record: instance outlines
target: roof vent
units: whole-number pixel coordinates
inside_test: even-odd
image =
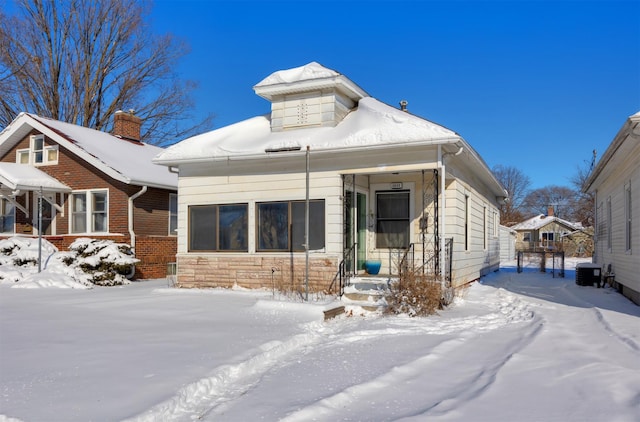
[[[400,109],[403,111],[407,112],[407,108],[408,102],[405,100],[401,100],[399,104],[400,104]]]

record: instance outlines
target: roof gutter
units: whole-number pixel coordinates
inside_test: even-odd
[[[304,156],[307,152],[301,147],[294,150],[279,150],[272,148],[266,148],[265,152],[257,153],[239,154],[232,156],[228,155],[214,156],[203,156],[196,158],[172,159],[153,159],[152,161],[156,164],[168,166],[175,166],[181,164],[211,163],[213,161],[232,161],[268,159],[275,156],[280,157],[287,155],[294,156]],[[325,153],[329,154],[337,152],[353,151],[355,152],[363,150],[368,151],[376,149],[384,149],[395,148],[405,146],[421,146],[423,145],[434,146],[446,144],[456,144],[464,141],[461,137],[455,136],[456,137],[439,138],[417,142],[415,141],[409,141],[390,144],[376,145],[369,145],[326,148],[318,149],[313,152],[317,155]]]
[[[147,192],[148,187],[145,184],[142,189],[130,197],[128,199],[128,227],[130,238],[130,243],[131,249],[135,255],[135,249],[136,239],[134,230],[133,217],[133,201]]]

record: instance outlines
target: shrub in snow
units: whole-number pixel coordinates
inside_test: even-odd
[[[388,306],[387,311],[396,314],[406,314],[410,316],[427,316],[436,313],[438,309],[442,309],[443,305],[443,295],[441,283],[438,281],[420,274],[409,272],[403,273],[398,281],[390,286],[390,292],[386,298]]]
[[[129,245],[116,243],[112,241],[81,238],[72,243],[68,252],[58,252],[57,248],[45,239],[42,239],[42,271],[38,274],[38,239],[17,237],[0,241],[0,280],[15,282],[21,282],[15,287],[44,287],[48,286],[80,288],[89,288],[95,285],[106,286],[120,285],[130,283],[126,276],[133,273],[135,264],[140,261],[133,256]]]
[[[71,262],[86,274],[90,275],[89,281],[95,285],[106,286],[120,285],[129,283],[127,276],[133,273],[135,264],[139,262],[139,259],[134,258],[130,246],[126,244],[116,243],[110,240],[100,240],[85,238],[79,238],[70,245],[69,249],[75,255],[61,258],[64,263]]]
[[[38,239],[30,238],[14,237],[0,240],[0,265],[23,267],[37,265],[39,254],[39,244]],[[42,257],[47,257],[58,251],[56,247],[45,239],[42,239]]]

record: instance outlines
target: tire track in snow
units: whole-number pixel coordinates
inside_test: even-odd
[[[320,342],[330,328],[322,323],[310,323],[305,327],[307,332],[296,335],[283,342],[276,341],[268,342],[260,347],[262,352],[238,364],[220,366],[212,376],[197,381],[182,388],[174,397],[127,421],[134,422],[143,422],[201,420],[218,405],[243,395],[255,385],[269,371],[287,361],[288,357]]]
[[[423,403],[409,415],[405,414],[385,415],[394,417],[431,416],[443,415],[456,407],[462,401],[466,401],[478,396],[494,382],[499,371],[513,356],[530,344],[543,327],[543,321],[528,310],[528,304],[506,290],[498,289],[499,303],[497,312],[477,318],[473,323],[466,318],[454,321],[447,332],[443,327],[421,327],[423,331],[441,334],[457,331],[464,326],[472,337],[477,337],[488,330],[492,330],[507,324],[528,321],[528,326],[524,335],[519,331],[509,345],[502,349],[505,353],[495,356],[490,364],[481,364],[475,372],[469,372],[466,365],[463,372],[452,378],[455,384],[434,394],[432,399]],[[331,396],[320,400],[286,416],[281,422],[302,422],[310,420],[329,421],[359,416],[344,414],[350,404],[372,402],[379,397],[384,397],[389,401],[393,401],[393,386],[416,381],[428,377],[429,369],[435,365],[443,365],[456,366],[455,358],[468,358],[467,352],[461,349],[469,340],[462,337],[445,341],[433,349],[430,353],[402,366],[396,366],[389,371],[367,382],[351,386]]]
[[[257,354],[242,362],[217,368],[211,376],[199,380],[180,389],[175,396],[128,420],[132,422],[183,421],[202,420],[223,403],[228,403],[246,394],[267,374],[288,363],[294,357],[307,354],[315,346],[322,345],[323,348],[342,345],[355,342],[401,335],[422,334],[440,335],[465,331],[476,334],[497,329],[507,324],[530,320],[534,316],[524,302],[501,288],[496,293],[498,297],[498,305],[493,311],[486,315],[439,320],[419,318],[380,318],[380,322],[385,328],[353,330],[360,322],[358,318],[336,320],[330,323],[315,322],[303,326],[305,331],[284,341],[272,341],[261,346]],[[435,358],[429,355],[418,360],[418,366],[427,364]],[[407,370],[409,375],[413,369],[410,365],[406,369],[398,368],[400,372]],[[444,347],[451,347],[448,341]],[[457,343],[463,340],[453,341]]]
[[[609,324],[604,315],[598,307],[592,303],[574,294],[564,284],[562,287],[562,292],[567,296],[572,298],[575,302],[591,309],[595,315],[597,322],[601,325],[603,329],[609,333],[626,347],[630,348],[634,353],[640,353],[640,346],[631,338],[621,334],[617,331]]]
[[[594,306],[593,311],[595,314],[597,320],[604,329],[606,331],[610,333],[619,341],[628,347],[636,353],[640,353],[640,347],[633,339],[623,335],[619,334],[607,321],[605,317],[602,313],[599,308],[595,307]]]

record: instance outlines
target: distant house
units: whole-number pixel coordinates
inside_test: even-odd
[[[516,232],[516,244],[515,246],[517,251],[553,251],[560,250],[562,245],[562,237],[578,230],[582,229],[582,225],[578,223],[573,223],[554,216],[554,208],[549,206],[547,215],[541,214],[528,219],[512,226],[510,228]]]
[[[373,98],[344,75],[313,62],[301,67],[275,72],[254,86],[255,93],[270,102],[271,112],[178,142],[158,155],[153,162],[179,169],[177,285],[189,287],[220,286],[270,287],[284,283],[295,287],[307,283],[315,290],[330,290],[339,275],[364,274],[368,261],[381,261],[381,274],[396,274],[400,262],[409,262],[429,274],[449,280],[453,286],[463,285],[499,267],[498,204],[507,194],[475,150],[458,133],[407,112],[405,101],[398,110]],[[307,202],[309,223],[306,231]]]
[[[114,117],[114,133],[111,134],[23,112],[0,133],[0,236],[7,237],[16,235],[35,236],[41,234],[63,251],[78,237],[107,239],[130,244],[141,261],[136,270],[136,278],[153,278],[166,276],[167,263],[175,260],[176,234],[177,175],[150,161],[163,149],[140,141],[140,119],[132,113],[118,112]],[[42,195],[42,215],[39,211],[38,199]]]
[[[593,262],[601,265],[604,273],[610,268],[615,275],[616,284],[623,294],[640,305],[640,226],[640,154],[640,111],[628,118],[613,140],[592,172],[585,185],[584,190],[595,194],[595,250]]]
[[[562,249],[567,257],[590,257],[593,255],[594,247],[594,231],[593,227],[586,227],[561,236],[562,245]]]

